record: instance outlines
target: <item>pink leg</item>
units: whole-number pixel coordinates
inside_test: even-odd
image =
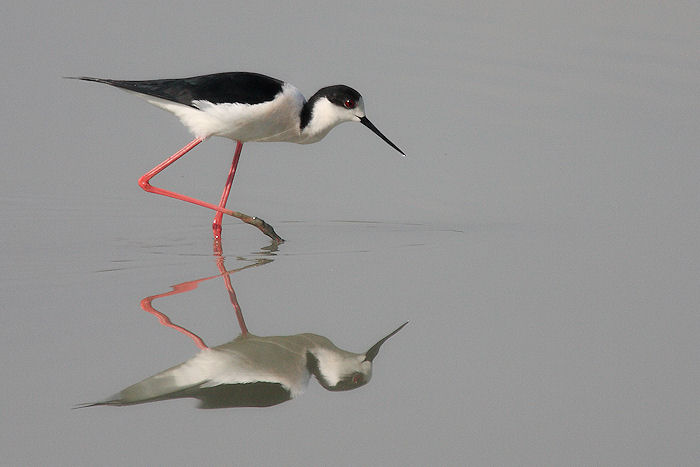
[[[220,213],[235,217],[247,223],[256,227],[277,243],[285,241],[277,235],[272,227],[261,219],[240,212],[234,211],[181,194],[150,185],[150,179],[162,171],[203,141],[203,138],[196,138],[181,149],[158,165],[143,175],[138,181],[139,185],[145,191],[170,197],[188,202],[214,210]],[[227,181],[228,190],[222,196],[222,203],[225,204],[230,188],[229,182]],[[231,184],[235,172],[235,165],[229,176]],[[240,157],[240,150],[243,144],[239,142],[236,153]],[[237,164],[237,159],[234,155],[234,165]]]
[[[177,160],[203,141],[203,138],[196,138],[181,149],[161,163],[143,175],[138,182],[140,187],[145,191],[170,197],[195,204],[231,215],[231,211],[223,209],[213,204],[209,203],[184,195],[172,191],[166,190],[150,185],[150,179],[162,171]]]
[[[204,278],[197,280],[183,283],[172,287],[173,291],[147,297],[142,300],[140,304],[143,310],[148,312],[157,317],[161,324],[174,329],[186,335],[192,339],[196,346],[202,350],[208,348],[208,347],[200,337],[191,331],[183,327],[173,323],[167,316],[153,307],[152,303],[155,299],[190,291],[196,289],[199,282],[207,280],[212,278]]]
[[[232,284],[230,274],[232,272],[225,269],[223,252],[220,243],[217,258],[217,266],[224,280],[229,296],[231,303],[234,308],[242,336],[247,336],[249,333],[243,317],[241,308],[239,304],[234,290]]]
[[[220,208],[225,208],[230,192],[235,174],[242,149],[243,142],[237,141],[237,143],[230,171],[223,191],[219,205]],[[221,233],[222,227],[221,228],[223,213],[218,211],[214,219],[212,227],[213,228],[214,238],[217,239],[221,237]]]
[[[232,284],[230,275],[242,270],[263,265],[272,261],[271,259],[263,258],[258,258],[256,262],[244,266],[233,270],[226,270],[224,263],[223,251],[220,243],[218,248],[215,252],[219,274],[189,281],[178,284],[171,287],[171,291],[150,296],[141,300],[141,308],[157,317],[161,324],[174,329],[190,337],[193,341],[200,349],[209,348],[200,337],[191,331],[183,327],[173,323],[165,314],[157,310],[153,305],[153,301],[160,298],[189,292],[197,289],[200,283],[219,277],[223,277],[230,297],[231,302],[234,308],[241,332],[244,336],[248,335],[248,330],[243,317],[241,308],[237,300]]]

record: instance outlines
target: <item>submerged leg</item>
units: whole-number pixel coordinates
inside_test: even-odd
[[[143,175],[138,182],[140,187],[148,192],[170,197],[211,209],[223,214],[230,215],[256,227],[277,243],[285,241],[275,233],[273,228],[261,219],[240,212],[234,211],[191,197],[157,187],[152,186],[150,183],[151,178],[158,174],[203,141],[203,138],[198,137],[193,140],[171,156]],[[234,175],[230,173],[231,183]],[[238,155],[241,152],[237,149]],[[228,193],[226,193],[226,198],[228,197]]]

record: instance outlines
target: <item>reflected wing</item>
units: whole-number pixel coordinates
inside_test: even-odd
[[[246,407],[269,407],[290,400],[292,396],[289,390],[279,383],[261,382],[255,383],[229,384],[207,387],[196,386],[157,396],[150,396],[139,398],[135,398],[133,393],[124,395],[124,391],[104,401],[82,404],[75,408],[81,408],[105,405],[118,406],[134,405],[144,403],[183,398],[195,398],[200,400],[198,407],[204,409]]]
[[[280,383],[266,382],[260,382],[256,383],[226,384],[210,387],[194,388],[186,392],[189,394],[180,397],[194,397],[201,401],[198,408],[208,409],[217,408],[244,407],[266,407],[274,405],[290,400],[292,398],[290,390]]]
[[[285,338],[266,338],[251,336],[244,339],[238,338],[230,343],[215,348],[205,349],[189,360],[143,380],[100,402],[84,404],[79,407],[102,405],[120,406],[187,397],[201,399],[201,408],[256,406],[260,407],[278,404],[297,396],[308,383],[309,375],[303,359],[299,358],[299,352],[291,350]]]

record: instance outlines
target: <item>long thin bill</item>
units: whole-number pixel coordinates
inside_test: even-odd
[[[365,357],[366,361],[372,362],[378,353],[380,348],[383,343],[402,329],[409,321],[403,324],[399,327],[374,345],[366,352]]]
[[[371,122],[366,116],[362,116],[364,117],[360,117],[360,122],[372,131],[392,147],[404,156],[405,156],[405,153],[379,131]]]

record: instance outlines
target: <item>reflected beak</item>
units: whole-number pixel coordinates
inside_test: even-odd
[[[371,122],[366,116],[362,116],[364,117],[360,117],[360,122],[372,131],[392,147],[404,156],[406,154],[400,149],[379,131]]]
[[[383,343],[402,329],[409,321],[403,324],[395,330],[385,337],[379,341],[368,350],[365,355],[365,361],[372,362],[378,353],[380,348]]]

